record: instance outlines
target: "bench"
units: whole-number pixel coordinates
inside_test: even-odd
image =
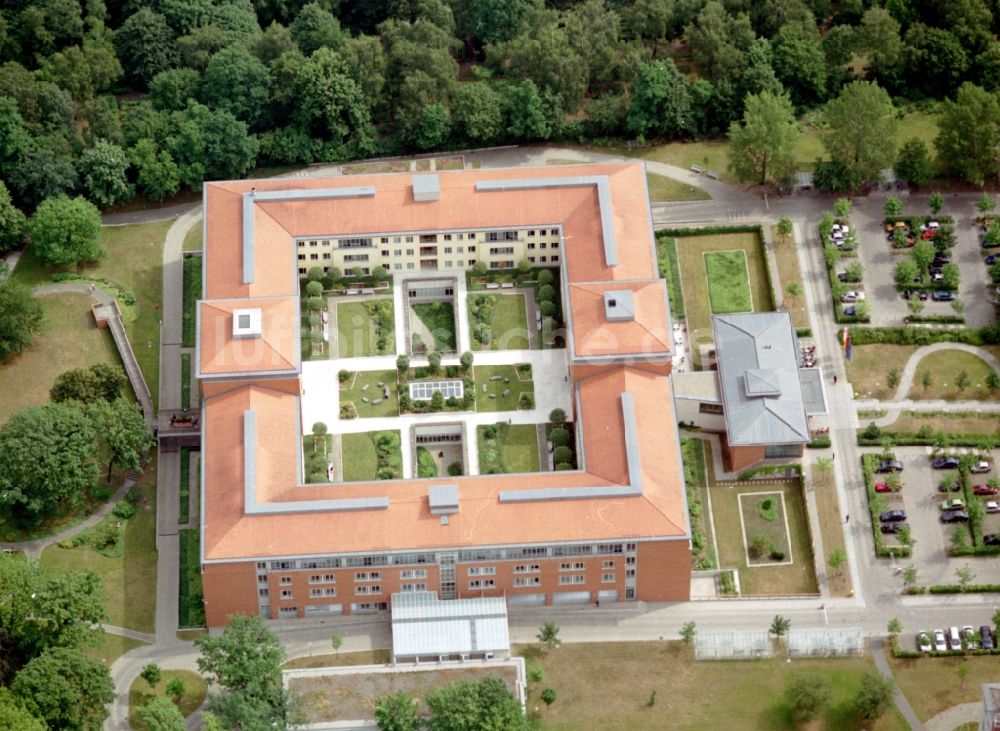
[[[487,283],[486,285],[486,289],[490,290],[499,289],[501,285],[496,283]]]
[[[710,170],[709,169],[706,173],[707,177],[711,178],[712,179],[718,179],[718,173],[714,171]]]
[[[698,165],[691,165],[690,170],[695,173],[700,175],[704,172],[704,168]]]
[[[502,283],[500,287],[504,289],[511,288],[515,287],[514,283]]]

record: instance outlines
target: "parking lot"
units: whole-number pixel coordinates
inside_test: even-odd
[[[912,557],[908,561],[918,568],[918,585],[956,583],[955,570],[968,563],[976,574],[975,583],[1000,583],[1000,561],[987,557],[948,558],[947,553],[953,531],[958,526],[968,531],[968,523],[945,524],[940,521],[942,500],[957,497],[962,497],[962,493],[940,493],[937,485],[949,475],[957,476],[957,470],[936,470],[931,468],[932,452],[931,447],[897,447],[893,450],[897,460],[903,461],[904,469],[901,474],[902,490],[890,499],[887,509],[904,509],[914,542]],[[995,450],[990,456],[994,467],[989,473],[971,475],[973,484],[982,484],[992,477],[1000,475],[996,467],[1000,458],[1000,451]],[[1000,532],[1000,514],[987,514],[983,523],[983,533]],[[885,535],[885,545],[889,547],[900,544],[894,535]],[[876,481],[884,481],[885,475],[876,475]]]
[[[883,210],[885,195],[854,199],[849,223],[857,232],[859,261],[864,265],[863,289],[870,304],[870,322],[876,326],[899,326],[909,314],[907,303],[895,288],[894,272],[897,262],[908,255],[909,249],[893,249],[883,229]],[[951,215],[955,220],[956,245],[950,252],[951,261],[958,265],[960,272],[959,299],[965,303],[964,315],[967,327],[980,327],[994,322],[996,317],[987,269],[983,262],[986,253],[981,249],[977,227],[974,225],[975,209],[969,201],[960,208],[948,208],[949,198],[941,215]],[[918,197],[903,196],[904,215],[927,214],[926,196]],[[924,303],[923,315],[954,315],[954,310],[949,302],[935,302],[929,298]],[[849,260],[842,260],[841,269]]]

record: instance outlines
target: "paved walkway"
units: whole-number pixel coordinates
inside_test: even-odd
[[[916,714],[908,700],[897,685],[895,695],[895,702],[897,707],[910,727],[912,731],[924,731],[924,726]],[[895,679],[888,664],[881,638],[871,638],[869,642],[869,648],[872,654],[877,669],[881,675],[895,683]]]
[[[961,725],[980,721],[983,713],[983,705],[980,701],[953,706],[931,718],[924,725],[925,731],[952,731]]]
[[[995,371],[1000,371],[1000,361],[991,353],[983,348],[960,343],[937,343],[918,348],[908,360],[901,375],[894,397],[895,402],[904,400],[914,380],[918,365],[923,358],[932,353],[945,350],[958,350],[973,354],[981,358]]]

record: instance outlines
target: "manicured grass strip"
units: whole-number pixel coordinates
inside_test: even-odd
[[[109,667],[122,655],[133,649],[146,645],[144,642],[108,632],[103,632],[97,645],[88,645],[81,648],[82,652],[89,657],[97,660]]]
[[[708,282],[709,296],[713,314],[751,311],[753,307],[750,292],[746,255],[742,250],[709,252],[705,253],[705,265]]]
[[[702,189],[656,173],[646,173],[649,197],[651,202],[711,200],[711,195]]]
[[[491,293],[486,295],[478,294],[471,295],[468,301],[470,326],[472,330],[473,350],[508,350],[529,348],[528,328],[524,295],[504,295]]]
[[[851,586],[850,570],[846,561],[836,570],[829,566],[829,557],[836,550],[845,551],[844,527],[841,509],[833,477],[832,465],[827,469],[819,469],[814,462],[812,469],[814,493],[816,501],[823,546],[827,556],[822,557],[826,568],[831,595],[840,596],[847,596]]]
[[[391,299],[381,299],[362,302],[337,303],[338,356],[342,358],[372,356],[394,352],[393,323],[393,308]],[[373,317],[372,310],[382,310],[381,324],[382,332],[377,317]]]
[[[167,684],[174,678],[179,678],[184,685],[185,691],[177,704],[182,716],[187,717],[203,704],[207,694],[207,682],[196,672],[185,670],[163,669],[161,674],[161,678],[155,687],[151,687],[143,678],[137,677],[132,683],[129,690],[129,722],[135,731],[144,731],[150,727],[139,718],[137,711],[156,697],[166,695]]]
[[[178,523],[182,525],[188,523],[189,519],[190,491],[190,459],[191,447],[181,447],[180,454],[180,475]]]
[[[185,237],[183,244],[183,252],[201,252],[203,248],[203,219],[199,218],[189,230]]]
[[[684,303],[677,249],[677,243],[675,238],[658,234],[656,243],[659,272],[660,277],[666,279],[671,314],[674,318],[683,320],[685,316]]]
[[[540,469],[536,427],[532,425],[511,425],[501,424],[479,426],[477,430],[477,445],[479,452],[480,474],[488,474],[535,472]]]
[[[191,407],[191,356],[188,352],[181,354],[181,404],[182,408],[187,409]]]
[[[417,476],[420,478],[432,478],[438,476],[438,470],[436,462],[430,451],[423,447],[418,447],[417,452]]]
[[[986,378],[992,370],[988,364],[975,354],[955,349],[948,349],[933,352],[923,357],[917,365],[913,384],[910,389],[908,397],[912,399],[930,399],[995,401],[1000,398],[1000,392],[990,390],[986,385]],[[967,374],[968,382],[963,391],[959,389],[955,382],[962,370]],[[924,389],[922,379],[925,371],[931,373],[932,383],[929,388]]]
[[[399,431],[382,431],[376,432],[342,434],[341,441],[344,481],[368,481],[378,479],[397,479],[402,477],[402,461]],[[381,449],[377,444],[383,442]]]
[[[449,352],[454,352],[456,347],[454,306],[450,302],[438,301],[436,302],[419,303],[412,305],[412,309],[434,338],[434,344],[427,343],[428,351]]]
[[[786,237],[781,236],[777,230],[777,226],[772,226],[771,231],[774,256],[782,289],[787,289],[788,285],[793,282],[798,284],[802,288],[803,282],[794,238],[791,234]],[[797,328],[809,328],[810,324],[805,293],[803,292],[795,298],[791,298],[785,293],[785,305],[791,314],[793,325]]]
[[[179,622],[179,627],[199,627],[205,625],[202,582],[200,571],[200,542],[199,531],[195,529],[178,530],[180,551]]]
[[[202,257],[186,257],[183,261],[183,308],[182,347],[194,347],[196,336],[196,302],[201,298],[202,278]]]

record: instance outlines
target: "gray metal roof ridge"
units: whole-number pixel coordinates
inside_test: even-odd
[[[624,422],[626,458],[629,476],[629,484],[621,487],[597,486],[559,487],[517,490],[501,490],[499,494],[500,503],[521,502],[532,502],[597,498],[636,497],[643,495],[643,483],[635,414],[632,394],[627,391],[621,394],[622,417]]]
[[[254,237],[253,204],[258,201],[307,200],[366,197],[373,197],[376,193],[375,186],[362,186],[327,189],[291,189],[257,192],[254,188],[242,194],[242,212],[243,284],[250,284],[254,282]]]
[[[598,195],[602,232],[602,236],[606,266],[613,267],[618,265],[618,256],[611,212],[611,198],[607,175],[598,176],[565,176],[546,178],[520,178],[476,181],[476,190],[482,192],[516,190],[525,190],[547,188],[596,186]]]

